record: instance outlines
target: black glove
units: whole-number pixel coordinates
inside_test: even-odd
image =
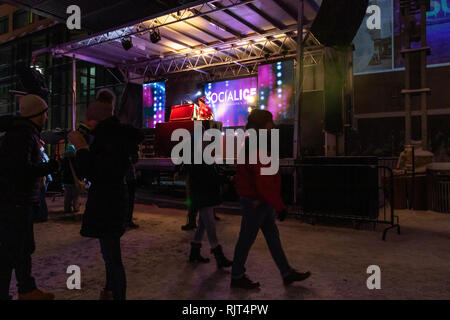
[[[283,209],[282,211],[278,213],[278,220],[280,221],[284,221],[286,218],[288,213],[286,209]]]

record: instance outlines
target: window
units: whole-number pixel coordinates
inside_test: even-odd
[[[5,16],[0,18],[0,35],[3,34],[8,33],[9,31],[9,16]]]
[[[14,30],[22,27],[32,23],[33,21],[33,13],[29,11],[25,10],[19,10],[13,13],[13,28]]]

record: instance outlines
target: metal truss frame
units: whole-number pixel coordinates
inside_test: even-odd
[[[118,40],[129,37],[133,35],[141,35],[147,33],[152,30],[162,27],[166,27],[175,23],[183,22],[194,18],[203,17],[216,12],[251,3],[257,0],[228,0],[231,4],[219,7],[212,7],[210,4],[219,0],[212,0],[201,5],[196,9],[190,8],[178,11],[176,14],[167,14],[161,17],[152,19],[129,26],[92,36],[86,39],[75,41],[53,48],[53,53],[57,55],[61,53],[65,55],[76,51],[82,49],[108,42]],[[169,21],[170,18],[176,18],[173,20]],[[193,12],[194,9],[196,13]]]
[[[269,60],[293,57],[298,49],[298,23],[288,26],[271,19],[276,28],[266,31],[250,26],[255,33],[244,35],[208,15],[221,10],[239,22],[243,19],[228,9],[239,6],[246,6],[259,15],[269,16],[261,11],[251,3],[257,0],[228,0],[226,5],[219,0],[213,0],[191,7],[119,29],[91,36],[87,39],[73,41],[50,49],[53,56],[67,56],[84,59],[111,67],[116,67],[124,74],[136,74],[146,78],[157,78],[167,74],[172,74],[189,71],[195,71],[208,77],[212,74],[220,73],[224,77],[236,77],[256,73],[258,63],[263,63]],[[123,60],[113,64],[96,55],[85,58],[87,48],[118,41],[121,39],[133,36],[138,41],[150,41],[144,35],[157,28],[166,28],[184,34],[176,29],[171,29],[171,25],[180,22],[185,23],[208,34],[216,40],[212,42],[201,41],[199,45],[191,46],[183,44],[185,48],[176,50],[172,48],[168,52],[157,54],[142,54],[138,52],[132,60]],[[307,66],[320,63],[321,54],[317,54],[323,47],[319,42],[307,29],[303,29],[303,64]],[[189,21],[190,19],[202,17],[235,37],[226,39],[196,26]],[[274,1],[280,5],[281,1]],[[288,9],[282,6],[283,11]]]
[[[214,49],[207,51],[196,52],[192,54],[180,55],[175,56],[169,59],[156,59],[134,64],[124,64],[121,66],[131,72],[141,74],[145,77],[156,78],[166,74],[171,74],[189,71],[196,71],[206,75],[212,73],[223,73],[222,76],[234,77],[253,74],[257,72],[257,65],[271,60],[295,57],[297,46],[295,36],[283,34],[279,37],[267,37],[262,41],[249,41],[245,44],[238,45],[234,44],[230,45],[227,49],[218,50]],[[304,52],[303,62],[305,66],[320,64],[322,59],[322,46],[313,38],[309,37],[312,41]]]

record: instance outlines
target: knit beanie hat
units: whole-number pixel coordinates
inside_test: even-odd
[[[46,102],[40,97],[36,95],[30,94],[24,96],[20,99],[19,106],[19,111],[21,116],[27,118],[33,118],[38,116],[42,114],[48,110],[48,106]]]
[[[107,89],[102,89],[97,92],[96,99],[88,107],[86,113],[86,121],[94,120],[98,122],[102,121],[114,115],[114,108],[116,96],[111,90]]]

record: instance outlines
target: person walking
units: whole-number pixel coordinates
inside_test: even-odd
[[[275,220],[275,212],[277,212],[279,220],[283,221],[286,217],[287,211],[281,197],[281,177],[279,173],[272,175],[261,175],[261,164],[258,156],[256,164],[249,164],[250,153],[259,152],[260,144],[254,151],[249,146],[249,138],[245,142],[246,159],[245,164],[238,164],[235,182],[238,195],[239,193],[242,218],[239,236],[234,253],[231,284],[231,288],[255,289],[259,288],[260,284],[249,279],[245,273],[245,264],[250,250],[261,228],[271,254],[280,272],[285,285],[304,280],[310,276],[310,272],[300,273],[291,268],[283,250]],[[274,129],[272,114],[265,110],[254,109],[248,117],[247,129],[254,129],[256,133],[261,129],[269,130],[268,137],[270,136],[270,130]],[[268,154],[270,154],[270,147],[267,148]]]
[[[49,183],[52,181],[52,177],[49,173],[49,175],[42,177],[40,181],[40,199],[39,203],[33,206],[35,211],[34,222],[44,222],[48,221],[48,207],[46,201],[46,194]],[[45,143],[43,140],[40,140],[40,144],[41,160],[42,162],[46,163],[50,160],[44,149]]]
[[[228,260],[225,256],[221,245],[219,244],[216,232],[216,223],[214,211],[214,207],[221,203],[221,196],[220,187],[223,177],[219,175],[215,164],[210,165],[204,163],[200,164],[192,164],[187,166],[189,178],[189,186],[190,186],[188,203],[199,212],[199,218],[198,227],[194,235],[194,239],[191,243],[191,248],[189,258],[190,263],[198,262],[203,263],[208,263],[209,259],[201,256],[202,241],[205,231],[207,234],[211,250],[214,255],[216,262],[218,268],[229,267],[232,265],[232,261]]]
[[[138,152],[138,145],[144,138],[143,132],[129,125],[121,124],[118,118],[113,115],[114,109],[113,102],[115,98],[111,91],[102,91],[96,100],[91,103],[87,109],[86,115],[87,125],[91,130],[89,137],[78,131],[71,131],[68,136],[69,140],[76,148],[76,162],[80,171],[80,177],[85,178],[91,183],[88,193],[88,197],[82,222],[81,235],[85,237],[98,238],[106,270],[106,284],[100,295],[101,300],[126,300],[126,275],[122,260],[120,240],[125,231],[128,213],[127,187],[125,177],[131,165],[130,157]],[[92,142],[88,146],[88,140]]]
[[[51,300],[55,298],[54,294],[44,292],[37,288],[35,280],[32,276],[32,255],[35,250],[35,246],[33,226],[33,207],[39,204],[41,197],[41,178],[59,170],[60,165],[57,160],[52,159],[47,162],[41,162],[40,139],[40,133],[46,122],[48,107],[46,102],[37,95],[25,95],[20,99],[19,106],[20,117],[0,117],[0,131],[6,132],[2,139],[0,150],[0,300],[10,300],[9,291],[12,272],[14,269],[18,288],[18,300]]]
[[[190,192],[191,187],[190,182],[190,176],[188,172],[186,175],[186,197],[187,201],[186,202],[188,211],[187,216],[187,223],[181,227],[182,230],[187,231],[192,230],[197,228],[197,219],[198,209],[193,206],[192,203],[190,195],[191,191]],[[221,220],[214,211],[214,218],[217,222]]]
[[[79,189],[76,184],[75,179],[76,177],[79,181],[79,170],[75,160],[75,155],[76,151],[74,145],[69,145],[67,149],[62,158],[62,181],[64,192],[64,213],[75,213],[79,211],[79,199],[80,193]]]

